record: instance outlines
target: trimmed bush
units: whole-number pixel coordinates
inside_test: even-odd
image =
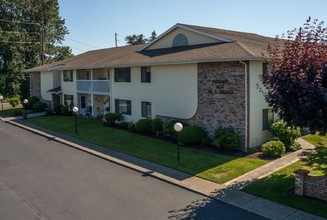
[[[200,144],[204,143],[207,138],[207,134],[205,130],[204,129],[200,127],[195,125],[190,125],[192,126],[187,126],[185,127],[179,132],[178,137],[178,141],[183,144]]]
[[[151,132],[152,119],[140,119],[135,125],[136,131],[141,134],[150,134]]]
[[[9,98],[8,101],[11,106],[14,107],[18,105],[20,100],[19,99],[18,97],[13,97],[15,98]]]
[[[214,144],[219,148],[231,150],[236,149],[239,145],[239,137],[237,133],[233,130],[230,128],[216,128],[214,132]]]
[[[40,101],[40,99],[38,97],[34,96],[33,96],[28,99],[27,108],[29,109],[33,109],[35,103],[41,102]]]
[[[127,130],[129,126],[129,122],[121,122],[117,124],[117,128]]]
[[[14,109],[13,112],[13,116],[19,116],[23,115],[23,110],[21,109]]]
[[[128,123],[128,130],[131,132],[136,132],[135,123],[131,121],[131,122]]]
[[[47,109],[47,104],[44,102],[37,102],[35,103],[34,103],[33,107],[33,111],[36,112],[40,112],[45,111],[46,107]]]
[[[156,118],[152,120],[151,129],[153,133],[156,133],[156,136],[159,136],[159,132],[162,132],[163,128],[163,122],[160,118]]]
[[[263,153],[263,155],[273,157],[278,157],[285,153],[285,146],[283,142],[279,141],[271,141],[262,145],[261,150]]]
[[[123,115],[119,113],[108,113],[110,114],[106,114],[105,117],[106,122],[109,126],[113,126],[117,123],[116,122],[122,121],[120,120],[123,120]]]
[[[64,105],[58,105],[56,106],[55,106],[53,110],[56,115],[60,115],[61,114],[61,110],[63,106]]]
[[[163,124],[163,135],[167,137],[174,138],[175,140],[176,136],[176,130],[175,132],[174,127],[175,123],[180,122],[176,120],[172,120],[164,123]],[[183,125],[184,127],[184,124]]]
[[[271,135],[272,133],[273,138],[276,138],[284,143],[285,146],[287,151],[292,151],[298,148],[298,145],[294,143],[296,139],[301,136],[300,128],[298,127],[292,126],[288,126],[287,123],[282,120],[279,120],[273,124],[270,129]]]
[[[65,106],[62,106],[60,112],[62,115],[71,116],[73,115],[73,112],[71,111],[71,107],[67,105],[63,105]]]
[[[53,110],[48,109],[45,114],[46,116],[50,116],[54,114]]]

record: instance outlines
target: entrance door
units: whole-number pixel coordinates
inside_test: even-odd
[[[80,111],[82,114],[86,113],[86,96],[85,95],[81,95],[80,98]]]

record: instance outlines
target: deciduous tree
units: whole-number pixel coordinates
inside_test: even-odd
[[[261,77],[262,82],[266,90],[265,97],[268,102],[281,117],[285,121],[290,124],[302,127],[309,127],[312,131],[327,132],[327,29],[323,26],[324,22],[313,21],[309,18],[302,28],[292,30],[287,32],[287,39],[276,38],[275,43],[268,46],[267,60],[268,64]]]

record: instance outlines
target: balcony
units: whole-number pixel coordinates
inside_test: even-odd
[[[82,93],[91,94],[91,93],[96,94],[100,94],[107,95],[110,93],[110,89],[109,84],[110,86],[110,80],[77,80],[77,91],[78,93]]]

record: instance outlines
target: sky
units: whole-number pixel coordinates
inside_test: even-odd
[[[160,0],[59,0],[60,16],[65,20],[65,24],[69,31],[63,44],[71,47],[75,55],[91,50],[95,50],[104,48],[115,47],[115,33],[118,33],[118,46],[122,46],[126,45],[125,36],[135,34],[143,34],[148,38],[154,29],[158,36],[177,23],[181,23],[209,27],[238,31],[255,33],[266,36],[275,37],[295,28],[298,28],[303,25],[309,16],[320,21],[327,21],[327,0]]]

